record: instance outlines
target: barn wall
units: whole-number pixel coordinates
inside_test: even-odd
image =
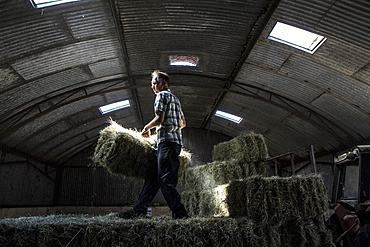
[[[140,191],[142,184],[142,180],[132,179],[124,179],[110,174],[103,168],[93,169],[86,167],[66,167],[63,169],[61,190],[59,197],[58,205],[94,206],[114,205],[115,206],[125,206],[133,204]]]
[[[7,207],[30,206],[52,205],[54,192],[55,178],[55,170],[45,165],[9,154],[2,153],[3,159],[0,166],[0,207]]]

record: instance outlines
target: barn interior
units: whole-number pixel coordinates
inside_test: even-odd
[[[154,117],[153,106],[155,95],[150,87],[152,70],[167,72],[171,78],[170,89],[181,101],[187,124],[183,130],[184,148],[193,154],[189,166],[193,168],[212,162],[212,151],[217,144],[253,133],[263,135],[268,151],[268,176],[290,177],[321,174],[325,187],[329,206],[333,209],[341,198],[356,204],[365,203],[369,198],[357,191],[370,191],[368,160],[370,137],[370,21],[370,3],[365,0],[219,0],[215,1],[115,0],[0,0],[0,219],[33,215],[51,215],[59,213],[88,214],[102,214],[129,208],[135,201],[140,192],[143,180],[114,176],[101,167],[94,167],[91,159],[101,130],[107,127],[111,118],[125,128],[140,130]],[[153,201],[153,215],[169,215],[169,211],[160,192]],[[121,101],[120,109],[108,109],[106,113],[103,107]],[[179,191],[186,191],[186,185],[179,183]]]

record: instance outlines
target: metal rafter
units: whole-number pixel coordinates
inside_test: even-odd
[[[13,149],[13,148],[11,149],[2,145],[0,145],[0,150],[2,151],[2,155],[5,155],[7,153],[15,155],[19,157],[24,158],[28,161],[32,161],[30,160],[37,162],[46,166],[50,166],[54,167],[55,165],[56,164],[49,163],[44,160],[41,159],[37,157],[32,156],[23,152]],[[5,162],[5,156],[4,156],[4,160],[0,160],[3,162]]]
[[[267,102],[283,109],[287,111],[291,112],[302,119],[324,130],[343,142],[345,141],[332,131],[326,124],[322,127],[322,123],[318,122],[307,116],[301,113],[287,104],[280,104],[269,99],[264,98],[256,94],[251,93],[250,90],[246,89],[246,93],[238,91],[228,89],[224,88],[220,89],[219,87],[209,85],[189,84],[179,83],[173,82],[173,85],[180,86],[187,86],[203,88],[210,89],[217,89],[225,93],[229,92],[249,97],[251,97]],[[62,102],[58,105],[54,105],[51,107],[38,114],[36,114],[24,121],[13,125],[1,133],[0,134],[0,139],[10,134],[12,131],[17,129],[24,125],[25,125],[37,118],[43,114],[53,111],[63,106],[89,97],[111,92],[119,90],[127,90],[139,88],[147,86],[145,85],[130,85],[117,88],[110,89],[107,86],[106,90],[99,90],[95,92],[88,95],[83,96],[76,98],[71,99],[71,101],[66,102]],[[348,130],[341,127],[334,122],[328,119],[324,116],[314,111],[308,107],[292,100],[286,97],[270,91],[255,86],[239,83],[237,83],[241,89],[245,87],[257,89],[268,93],[272,96],[276,96],[277,98],[284,99],[284,102],[288,101],[293,103],[298,106],[302,107],[315,114],[321,121],[324,120],[328,123],[347,135],[347,136],[351,136]],[[87,88],[92,86],[85,86],[73,90],[69,93],[73,94],[77,91],[85,90]],[[30,109],[35,107],[35,105],[29,107],[25,109],[20,112],[28,112]],[[39,104],[43,103],[54,98],[58,97],[58,94],[52,98],[47,99],[38,103]],[[136,76],[140,78],[144,76]],[[219,80],[219,78],[213,78]],[[4,121],[0,124],[2,124],[6,121]],[[208,76],[207,78],[212,78]]]
[[[131,72],[128,53],[125,41],[123,25],[122,27],[122,21],[120,17],[120,13],[118,13],[117,8],[117,6],[114,0],[109,0],[115,25],[117,32],[118,37],[121,48],[122,54],[124,59],[125,69],[127,76],[128,81],[130,85],[135,86],[136,84]],[[131,90],[135,103],[138,117],[141,124],[142,125],[144,125],[144,122],[142,112],[140,105],[138,94],[136,89],[135,87],[131,89]]]
[[[256,30],[249,41],[247,41],[246,48],[243,53],[236,66],[232,72],[228,80],[224,85],[224,89],[229,89],[240,71],[242,67],[260,36],[264,30],[268,22],[278,6],[281,0],[274,0],[270,6],[267,10],[266,13],[262,14],[263,18],[260,23],[256,22],[255,24]],[[219,93],[215,100],[215,101],[210,111],[203,121],[201,128],[206,128],[208,125],[212,116],[213,116],[217,108],[224,98],[226,94],[227,90],[223,90],[219,92]]]

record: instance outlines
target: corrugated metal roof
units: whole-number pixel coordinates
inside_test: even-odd
[[[29,2],[22,0],[0,1],[0,147],[42,162],[60,164],[76,153],[96,142],[99,130],[104,127],[109,116],[127,127],[139,128],[153,117],[153,105],[154,95],[149,87],[150,74],[155,68],[168,72],[172,79],[171,89],[182,101],[188,128],[206,128],[232,136],[253,131],[265,135],[271,155],[276,155],[313,144],[318,153],[328,153],[370,140],[369,94],[370,90],[369,40],[370,3],[365,0],[345,1],[341,0],[281,1],[266,0],[204,1],[188,1],[86,0],[40,9],[33,9]],[[323,35],[328,38],[313,55],[267,39],[269,33],[277,21],[282,22]],[[169,65],[169,55],[199,56],[198,67],[177,67]],[[133,106],[104,116],[98,111],[98,106],[127,98]],[[212,115],[218,109],[241,115],[244,119],[239,125]],[[272,6],[279,2],[277,9]]]

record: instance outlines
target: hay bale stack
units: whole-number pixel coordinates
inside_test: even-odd
[[[247,163],[234,159],[228,161],[216,161],[208,163],[207,164],[188,168],[185,172],[186,181],[185,188],[188,191],[199,191],[211,189],[216,187],[219,185],[230,183],[231,181],[245,178],[256,175],[266,175],[267,166],[265,162],[257,162]]]
[[[328,202],[326,188],[320,175],[284,177],[266,177],[267,164],[261,161],[268,157],[267,148],[262,135],[253,135],[240,136],[229,141],[215,145],[213,153],[213,162],[197,167],[188,168],[186,172],[186,182],[185,187],[186,191],[182,193],[182,200],[190,215],[198,217],[221,218],[228,219],[232,218],[239,221],[239,226],[243,225],[243,237],[245,246],[301,246],[331,246],[331,235],[324,225],[322,214],[328,209]]]
[[[230,216],[245,216],[255,221],[268,223],[284,220],[306,220],[323,214],[328,209],[328,199],[324,183],[320,175],[313,175],[309,176],[277,177],[264,177],[256,176],[243,180],[230,182],[226,193],[228,194],[226,203],[233,206],[228,208]],[[243,207],[243,209],[238,208]]]
[[[263,136],[259,134],[250,133],[252,134],[241,135],[234,138],[229,141],[223,142],[216,145],[214,147],[212,154],[213,161],[228,161],[234,159],[248,163],[249,163],[266,159],[268,156],[268,150]]]
[[[218,185],[226,184],[234,180],[242,179],[250,176],[259,175],[266,176],[267,164],[261,160],[268,157],[267,147],[264,139],[262,135],[251,133],[253,134],[242,135],[225,142],[215,145],[212,153],[214,161],[207,164],[187,169],[185,175],[186,181],[185,185],[187,191],[197,191],[208,190],[214,188]]]
[[[267,247],[316,246],[327,247],[331,246],[329,233],[322,229],[320,225],[310,221],[304,224],[293,222],[279,226],[275,225],[266,226],[245,218],[207,218],[197,217],[184,220],[173,220],[169,217],[155,217],[147,219],[124,220],[119,218],[114,214],[103,216],[75,215],[54,215],[38,217],[25,217],[0,220],[0,246],[15,246],[44,247],[48,246],[91,247],[134,246],[168,247],[173,246],[236,246]]]
[[[100,136],[96,145],[92,159],[95,164],[105,167],[110,173],[124,177],[145,178],[146,172],[149,166],[155,162],[156,157],[156,153],[153,147],[154,143],[149,140],[151,139],[142,138],[141,133],[134,130],[126,129],[114,121],[110,120],[110,125],[100,131]],[[184,171],[191,159],[191,154],[183,150],[179,156],[180,162],[179,174],[181,175]]]
[[[326,190],[323,182],[321,176],[317,175],[312,176],[276,177],[269,177],[255,176],[241,180],[236,180],[232,181],[228,184],[219,186],[214,189],[198,192],[190,191],[184,192],[182,197],[184,204],[191,215],[203,216],[246,217],[255,222],[262,222],[267,225],[273,222],[284,222],[290,220],[306,220],[315,217],[324,213],[328,207]]]

